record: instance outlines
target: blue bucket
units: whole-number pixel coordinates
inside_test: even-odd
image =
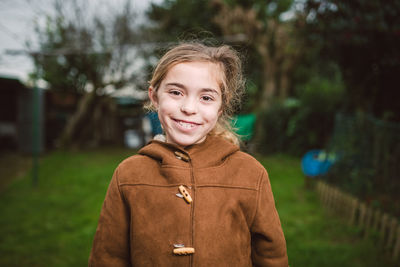
[[[309,150],[302,158],[301,164],[303,173],[307,176],[312,177],[313,177],[326,174],[329,170],[336,160],[336,155],[334,154],[329,154],[322,150]]]

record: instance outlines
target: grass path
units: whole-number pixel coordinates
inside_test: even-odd
[[[87,266],[87,261],[101,206],[112,172],[120,161],[130,155],[133,151],[117,149],[103,149],[89,152],[54,152],[45,156],[41,159],[39,184],[38,188],[32,188],[29,174],[24,178],[16,180],[3,189],[0,194],[0,266]],[[287,241],[290,267],[335,266],[368,266],[391,266],[379,258],[372,242],[361,241],[358,237],[357,229],[350,228],[327,216],[319,206],[315,194],[303,189],[303,177],[300,170],[298,159],[284,156],[275,156],[260,159],[268,170]]]

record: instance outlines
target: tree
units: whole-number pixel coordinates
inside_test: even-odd
[[[217,12],[209,4],[210,0],[165,0],[160,3],[152,3],[146,13],[149,23],[140,30],[146,36],[145,38],[152,41],[154,45],[147,47],[143,56],[148,64],[147,68],[150,72],[157,60],[165,51],[170,45],[175,44],[179,41],[183,40],[221,36],[220,28],[212,21]]]
[[[221,29],[212,21],[217,14],[215,9],[210,4],[210,0],[165,0],[159,4],[152,3],[147,13],[149,19],[154,22],[154,26],[146,27],[146,31],[150,29],[152,34],[155,35],[157,40],[162,41],[176,42],[177,40],[186,38],[199,36],[199,34],[205,36],[221,36]]]
[[[298,59],[302,52],[302,47],[300,39],[295,33],[292,21],[283,21],[281,15],[290,9],[293,1],[230,1],[214,0],[213,3],[219,11],[214,20],[220,27],[224,35],[244,34],[247,38],[247,44],[253,52],[258,57],[261,68],[260,74],[261,78],[261,84],[257,99],[256,110],[262,111],[268,108],[273,98],[277,97],[284,99],[289,96],[290,77]]]
[[[68,1],[54,0],[54,13],[46,16],[45,23],[36,22],[36,32],[40,50],[31,54],[35,65],[35,71],[31,76],[35,79],[43,79],[48,82],[52,90],[76,92],[82,95],[79,102],[77,110],[67,122],[65,129],[59,139],[59,145],[64,146],[73,144],[82,139],[98,141],[95,127],[98,123],[91,118],[91,114],[97,114],[106,101],[107,88],[112,87],[117,89],[122,87],[133,79],[132,68],[135,54],[129,46],[134,41],[136,36],[134,20],[135,16],[128,0],[121,9],[112,13],[108,7],[108,16],[101,13],[98,6],[94,15],[90,15],[90,8],[86,1]],[[96,118],[101,120],[101,115]]]
[[[347,90],[348,98],[347,104],[349,110],[360,110],[371,113],[379,117],[396,121],[400,121],[400,111],[398,87],[398,76],[400,72],[400,2],[396,0],[390,0],[383,3],[377,0],[359,0],[349,1],[327,0],[306,0],[304,9],[307,20],[307,33],[310,42],[322,46],[322,53],[326,56],[337,61],[340,66]]]
[[[158,37],[162,39],[175,42],[185,36],[200,32],[200,38],[212,36],[218,41],[231,44],[244,55],[246,59],[244,63],[245,75],[248,79],[246,93],[245,112],[257,113],[254,142],[258,147],[263,141],[265,129],[264,115],[275,99],[283,100],[294,94],[293,78],[296,67],[302,59],[304,52],[304,42],[302,36],[297,34],[298,28],[304,25],[305,18],[303,14],[299,13],[293,8],[294,0],[279,1],[275,0],[208,0],[194,1],[170,0],[157,4],[153,4],[148,13],[149,18],[155,22],[153,28],[159,33]],[[288,19],[288,14],[297,19]],[[212,34],[204,34],[205,31]]]
[[[279,1],[271,0],[267,1],[255,0],[251,1],[237,0],[212,0],[190,1],[175,0],[177,1],[165,1],[160,4],[152,4],[147,16],[156,23],[154,28],[159,34],[159,38],[170,41],[179,39],[193,33],[205,37],[214,36],[218,41],[231,43],[248,57],[251,63],[245,66],[248,76],[255,86],[254,98],[259,100],[252,105],[251,110],[256,111],[265,110],[269,105],[272,98],[277,97],[283,99],[290,95],[290,78],[302,50],[301,42],[298,42],[299,38],[294,33],[294,26],[291,22],[282,20],[281,15],[289,10],[292,5],[293,0]],[[207,35],[205,32],[212,33]]]

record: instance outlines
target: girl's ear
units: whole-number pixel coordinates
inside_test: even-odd
[[[223,106],[224,106],[222,102],[221,105],[218,111],[218,117],[220,117],[223,113]]]
[[[151,85],[148,90],[148,93],[150,101],[151,101],[155,108],[158,108],[158,103],[157,92]]]

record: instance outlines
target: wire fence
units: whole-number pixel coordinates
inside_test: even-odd
[[[353,194],[375,207],[388,211],[398,217],[400,217],[400,203],[399,199],[400,183],[400,124],[393,123],[377,119],[371,116],[360,113],[354,116],[348,116],[342,114],[336,115],[334,133],[328,149],[336,154],[338,160],[326,178],[329,183],[337,185],[344,190]]]

